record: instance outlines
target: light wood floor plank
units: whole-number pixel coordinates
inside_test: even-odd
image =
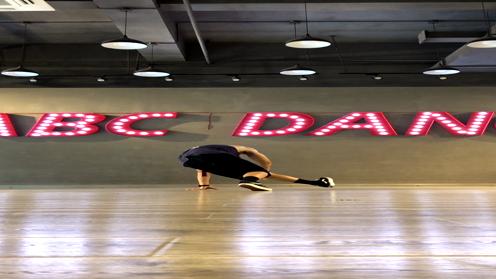
[[[339,188],[330,191],[322,188],[275,186],[273,193],[256,193],[233,187],[221,187],[219,191],[197,192],[174,187],[141,189],[0,190],[0,279],[85,278],[120,279],[128,278],[316,278],[493,278],[496,273],[496,188],[485,187],[459,188]]]

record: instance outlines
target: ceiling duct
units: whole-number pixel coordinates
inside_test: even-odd
[[[448,31],[432,31],[422,30],[418,36],[418,40],[419,44],[428,43],[466,43],[480,38],[484,36],[487,32],[470,32]]]
[[[22,12],[29,11],[54,11],[56,10],[43,0],[0,0],[0,12],[13,12],[18,11]]]

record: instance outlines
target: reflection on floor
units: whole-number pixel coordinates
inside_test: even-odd
[[[10,190],[0,190],[0,278],[51,278],[119,278],[348,278],[496,278],[496,188],[337,188],[333,190],[309,187],[275,187],[273,192],[254,192],[227,186],[215,191],[189,191],[176,187],[165,187],[161,189]]]

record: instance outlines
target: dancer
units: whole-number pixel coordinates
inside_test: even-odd
[[[268,157],[254,148],[250,147],[234,145],[205,145],[191,148],[182,153],[179,158],[183,166],[193,168],[197,170],[198,189],[202,190],[213,189],[210,185],[211,174],[215,174],[240,180],[239,187],[247,188],[253,191],[271,191],[272,189],[258,182],[263,179],[274,179],[282,181],[316,186],[329,188],[335,186],[332,178],[328,177],[324,177],[314,180],[308,180],[281,174],[271,172],[272,162]],[[256,164],[250,161],[240,158],[240,155],[245,155],[259,164]]]

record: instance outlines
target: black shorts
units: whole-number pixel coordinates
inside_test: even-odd
[[[253,172],[257,171],[268,172],[267,170],[262,167],[251,162],[243,159],[239,157],[228,154],[202,154],[198,155],[186,156],[186,160],[183,162],[183,166],[201,170],[214,174],[222,176],[236,179],[240,179],[248,172]]]

